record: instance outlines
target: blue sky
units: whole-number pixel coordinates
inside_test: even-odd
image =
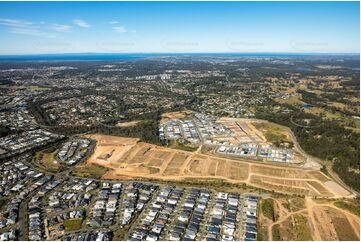
[[[0,54],[78,53],[85,52],[111,53],[144,52],[277,52],[359,53],[360,21],[359,2],[0,2]]]

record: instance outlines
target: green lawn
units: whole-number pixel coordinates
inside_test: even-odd
[[[99,179],[109,170],[108,168],[98,165],[92,164],[89,164],[85,165],[80,165],[76,166],[72,172],[73,175],[83,177],[89,177]]]
[[[273,221],[275,221],[274,210],[274,206],[273,199],[264,199],[266,200],[262,200],[261,205],[262,211],[264,216],[268,218]]]
[[[56,172],[60,171],[62,167],[59,163],[55,158],[58,152],[58,149],[53,150],[55,151],[50,151],[46,150],[40,151],[36,153],[33,159],[33,163],[37,165],[41,168],[45,169],[49,171]]]
[[[196,147],[190,144],[186,144],[182,143],[179,141],[175,141],[171,143],[170,147],[176,149],[192,152],[196,151],[199,148],[197,147]]]
[[[65,220],[63,223],[66,231],[80,230],[78,229],[80,229],[82,225],[83,219],[68,219],[70,220]]]

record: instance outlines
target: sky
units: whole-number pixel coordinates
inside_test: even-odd
[[[360,31],[360,2],[0,2],[0,55],[17,54],[76,53],[96,52],[101,53],[186,53],[215,52],[250,53],[359,53]]]

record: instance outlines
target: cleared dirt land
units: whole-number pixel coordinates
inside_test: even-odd
[[[310,204],[308,210],[312,212],[312,216],[314,227],[318,239],[323,240],[330,240],[353,241],[359,241],[360,237],[360,221],[359,217],[344,210],[338,208],[332,205],[326,204]]]
[[[131,127],[136,125],[141,121],[137,120],[133,120],[135,121],[123,122],[121,122],[116,125],[116,126],[121,127]]]
[[[327,201],[321,203],[317,203],[309,197],[307,198],[291,198],[287,199],[283,198],[273,199],[272,207],[265,211],[262,205],[260,220],[261,218],[260,224],[268,224],[268,232],[264,231],[263,236],[270,238],[273,240],[282,240],[286,241],[299,240],[350,241],[359,241],[360,237],[360,220],[358,216],[347,211],[336,207]],[[269,214],[273,215],[270,218]]]
[[[245,160],[236,160],[210,155],[172,149],[141,142],[137,139],[133,138],[126,138],[94,134],[86,136],[95,139],[97,143],[94,153],[87,162],[90,164],[97,164],[111,169],[102,177],[108,179],[136,179],[141,178],[148,179],[171,180],[184,180],[188,178],[210,179],[211,178],[224,180],[231,183],[245,183],[253,186],[272,191],[289,194],[294,194],[324,197],[336,197],[349,196],[348,192],[336,183],[329,185],[331,179],[318,171],[299,168],[283,167],[275,165],[250,163]]]
[[[249,119],[231,118],[225,118],[221,117],[217,122],[222,124],[226,126],[232,131],[234,135],[232,137],[233,140],[228,140],[232,143],[263,143],[267,142],[267,140],[263,134],[262,132],[255,128],[254,123],[257,123],[257,121]]]
[[[166,113],[162,114],[162,117],[160,122],[163,123],[168,121],[172,119],[182,119],[186,117],[190,114],[192,113],[192,111],[186,110],[185,111],[171,112]]]

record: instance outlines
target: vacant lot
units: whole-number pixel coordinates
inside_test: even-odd
[[[162,114],[162,116],[160,117],[162,117],[160,122],[163,123],[168,121],[172,119],[182,119],[186,117],[190,114],[192,113],[192,111],[186,110],[182,111],[176,112],[170,112]]]
[[[276,220],[275,219],[274,208],[274,203],[273,199],[264,199],[266,200],[262,200],[261,203],[262,212],[264,216],[272,221]]]
[[[115,126],[122,127],[132,127],[136,125],[141,121],[139,120],[133,120],[135,121],[123,122],[117,123],[117,125]]]
[[[341,208],[350,212],[351,213],[356,214],[354,215],[360,216],[360,203],[359,199],[355,198],[356,199],[344,199],[336,201],[332,204],[339,208]]]
[[[299,168],[294,168],[282,167],[275,165],[249,163],[244,160],[235,160],[201,153],[177,150],[146,143],[140,142],[136,139],[111,136],[95,135],[89,135],[88,137],[98,140],[94,153],[87,162],[89,164],[110,168],[103,177],[111,179],[151,179],[180,181],[192,178],[207,179],[222,179],[231,183],[244,183],[267,190],[288,194],[307,195],[322,197],[339,197],[349,195],[346,191],[335,183],[337,186],[326,186],[324,182],[330,182],[330,179],[318,171],[306,170]],[[87,166],[78,167],[82,173],[86,173]],[[98,177],[104,170],[96,173]]]
[[[263,133],[258,130],[255,126],[258,121],[248,119],[232,118],[227,118],[223,117],[216,122],[218,122],[228,127],[233,133],[234,134],[228,141],[232,143],[263,143],[267,141]]]
[[[300,99],[300,97],[298,96],[293,96],[287,99],[284,99],[276,98],[275,101],[282,104],[298,105],[299,105],[303,103]]]
[[[109,168],[95,164],[83,164],[76,166],[72,172],[72,175],[83,177],[90,177],[98,179],[102,178],[107,172],[109,169]]]
[[[358,216],[350,213],[346,210],[340,209],[334,206],[331,201],[324,199],[322,203],[317,203],[309,197],[301,198],[283,197],[285,198],[274,198],[273,203],[274,205],[272,210],[270,204],[264,204],[265,201],[269,201],[271,199],[262,200],[262,206],[259,224],[268,224],[268,236],[274,240],[295,241],[301,240],[303,241],[312,240],[337,241],[341,240],[350,241],[359,241],[360,235],[360,220]],[[273,211],[274,216],[273,217],[271,211]],[[275,218],[272,220],[268,218]]]
[[[108,166],[112,163],[115,163],[127,153],[131,148],[135,146],[139,139],[135,138],[129,138],[117,137],[106,135],[99,135],[95,134],[93,135],[87,135],[86,137],[96,140],[97,142],[96,148],[93,154],[88,161],[88,163],[101,165],[102,166]]]
[[[67,231],[79,230],[80,229],[82,225],[83,219],[69,219],[71,220],[67,220],[63,222],[66,232]]]
[[[34,157],[32,163],[42,169],[44,169],[53,172],[57,172],[61,170],[62,168],[61,164],[59,164],[59,163],[55,158],[58,152],[58,149],[54,150],[45,150],[37,152]]]
[[[282,167],[273,167],[261,165],[252,165],[252,170],[251,168],[252,173],[254,173],[266,176],[272,176],[280,178],[305,178],[305,179],[309,178],[309,174],[300,169],[294,169],[290,168],[286,169]]]
[[[254,126],[263,133],[267,140],[269,142],[273,144],[279,144],[283,142],[287,142],[292,143],[292,139],[290,134],[288,130],[283,126],[274,123],[268,122],[258,122],[260,123],[255,123]]]
[[[308,225],[308,219],[305,215],[299,214],[295,214],[297,215],[292,215],[280,224],[280,229],[279,227],[281,240],[286,241],[308,241],[312,240],[312,237],[310,229]]]
[[[360,236],[359,233],[359,228],[360,224],[358,218],[348,215],[337,209],[330,207],[318,207],[313,209],[315,219],[315,223],[318,230],[319,230],[320,236],[322,240],[337,240],[354,241],[358,241]]]

